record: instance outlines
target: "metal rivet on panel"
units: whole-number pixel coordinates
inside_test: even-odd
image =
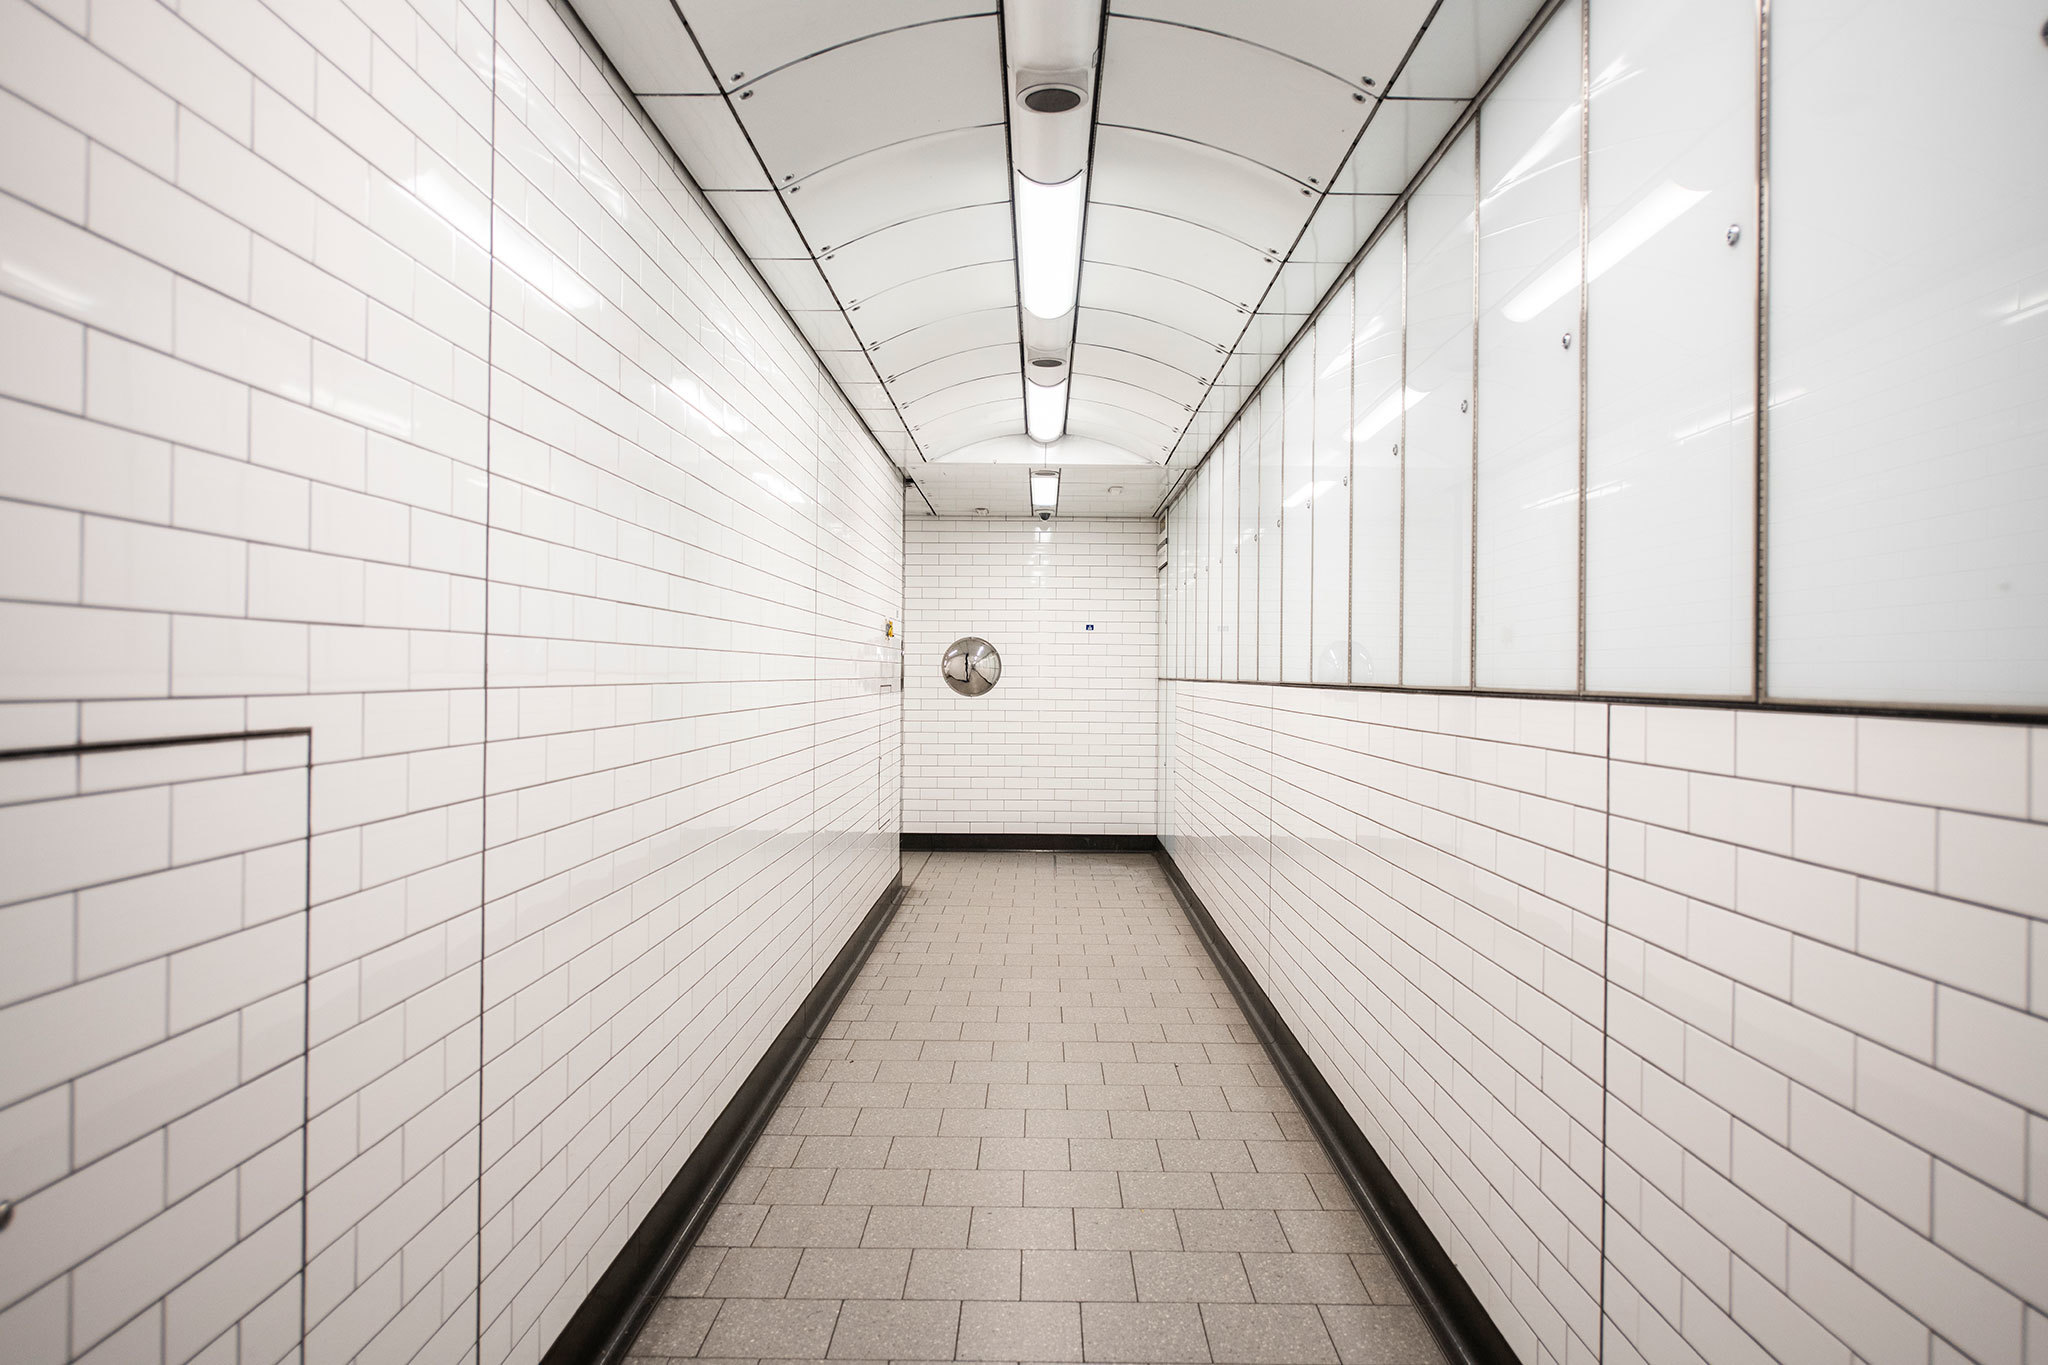
[[[1366,96],[1362,93],[1354,92],[1353,97],[1354,101],[1359,102],[1365,102]]]
[[[1566,331],[1562,338],[1562,347],[1567,350],[1571,347],[1572,341],[1572,334]]]
[[[740,91],[739,98],[743,100],[751,99],[754,93],[751,89]]]
[[[1739,224],[1731,224],[1727,230],[1726,237],[1727,244],[1733,247],[1739,242],[1741,235],[1741,228]]]
[[[1391,448],[1391,454],[1397,457],[1400,453],[1400,447],[1398,443],[1394,443]]]
[[[1469,399],[1462,399],[1460,405],[1460,409],[1461,413],[1469,413]]]

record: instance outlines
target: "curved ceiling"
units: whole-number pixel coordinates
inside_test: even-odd
[[[1299,0],[1285,5],[1226,0],[1110,0],[1105,25],[1068,421],[1078,455],[1100,441],[1159,465],[1199,456],[1313,309],[1542,3],[1538,0]],[[809,338],[883,446],[907,469],[1024,429],[1000,5],[953,0],[873,0],[857,5],[801,0],[578,0],[579,11],[702,189]]]

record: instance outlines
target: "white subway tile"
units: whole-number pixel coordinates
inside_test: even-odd
[[[1861,882],[1858,887],[1858,932],[1856,944],[1859,953],[2018,1006],[2026,1006],[2028,921],[2020,917],[1877,882]]]
[[[86,416],[115,426],[221,454],[241,457],[247,454],[249,433],[248,390],[241,384],[97,332],[88,333]]]
[[[2048,1021],[1944,986],[1939,992],[1935,1065],[2039,1113],[2048,1111]]]
[[[73,1084],[73,1158],[82,1163],[108,1153],[231,1090],[237,1083],[238,1028],[232,1019],[182,1033],[78,1078]]]
[[[70,896],[63,895],[28,901],[0,908],[0,1004],[6,1004],[71,983],[73,976],[73,904]]]
[[[95,517],[85,521],[83,552],[83,597],[89,605],[238,616],[246,609],[247,546],[237,540],[200,533]]]
[[[10,502],[0,502],[0,594],[10,599],[55,602],[77,602],[79,596],[81,519],[74,513]]]
[[[247,298],[251,235],[247,228],[155,173],[95,144],[89,158],[90,184],[87,225],[95,232],[153,262],[235,298]]]
[[[165,973],[161,963],[151,963],[20,1002],[0,1010],[0,1042],[11,1062],[0,1081],[0,1102],[10,1103],[128,1054],[164,1036]]]
[[[1944,811],[1940,816],[1940,868],[1938,889],[1947,894],[2048,920],[2048,825]]]
[[[2025,1176],[2025,1124],[2022,1110],[1988,1093],[1882,1047],[1860,1042],[1857,1049],[1857,1112],[1973,1175],[2013,1194],[2022,1189]]]
[[[76,509],[157,521],[169,520],[172,454],[169,445],[62,414],[0,399],[0,495]]]
[[[6,0],[0,7],[0,25],[12,38],[0,52],[0,85],[104,144],[162,174],[169,174],[173,161],[174,102],[121,65],[22,0]]]
[[[2026,729],[2014,726],[1974,725],[1956,721],[1930,721],[1865,717],[1857,719],[1859,793],[1949,808],[2025,817],[2027,813],[2028,754]]]
[[[1856,788],[1856,719],[1849,717],[1769,711],[1743,711],[1736,715],[1737,750],[1736,771],[1739,776],[1795,786],[1850,791]]]
[[[47,310],[0,297],[0,395],[70,412],[81,411],[84,399],[84,328]]]
[[[1935,876],[1935,812],[1929,808],[1801,789],[1794,793],[1794,857],[1867,876],[1933,889]]]
[[[1932,1060],[1934,1040],[1934,985],[1923,978],[1827,945],[1797,938],[1793,943],[1792,1000],[1796,1006],[1923,1060]]]
[[[74,222],[83,218],[85,195],[86,139],[82,134],[8,93],[0,90],[0,188],[25,203],[33,203]]]

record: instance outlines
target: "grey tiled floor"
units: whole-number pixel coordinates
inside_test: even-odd
[[[1049,1362],[1312,1362],[1437,1365],[1439,1352],[1148,856],[1045,854],[905,855],[908,898],[634,1349],[639,1358]]]

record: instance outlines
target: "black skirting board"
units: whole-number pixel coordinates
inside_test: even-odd
[[[1093,853],[1157,853],[1161,847],[1156,835],[1067,834],[1041,833],[961,833],[905,832],[900,836],[902,852],[1048,852]]]
[[[1412,1300],[1431,1327],[1451,1365],[1516,1365],[1517,1357],[1425,1221],[1201,901],[1170,856],[1162,848],[1157,857],[1185,913],[1274,1064],[1408,1288]]]
[[[877,900],[649,1212],[584,1299],[544,1357],[541,1365],[617,1365],[625,1360],[634,1341],[804,1063],[901,902],[905,891],[899,876]]]

